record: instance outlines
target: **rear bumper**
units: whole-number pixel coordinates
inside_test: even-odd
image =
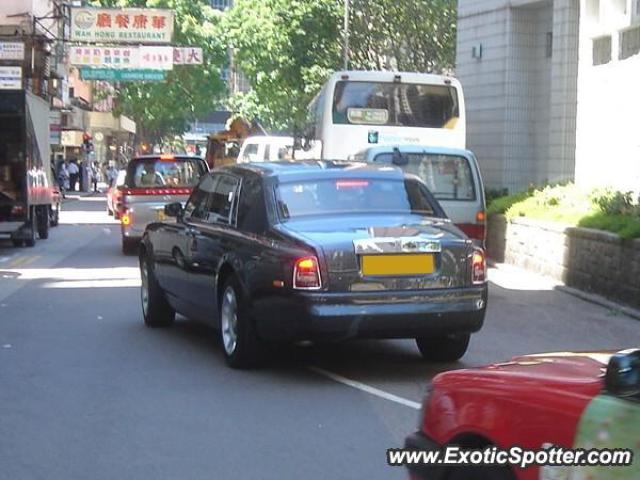
[[[445,467],[441,465],[423,464],[407,464],[411,480],[445,480],[447,472]],[[405,441],[405,449],[409,450],[432,451],[437,451],[441,449],[441,445],[436,442],[422,432],[418,431],[408,436]]]
[[[27,220],[23,221],[0,221],[0,236],[15,238],[27,237],[26,232],[22,233],[22,229],[28,226],[28,221]]]
[[[254,300],[252,312],[260,336],[266,339],[279,340],[338,340],[352,338],[411,338],[423,336],[436,336],[454,333],[474,333],[482,327],[487,303],[487,286],[423,291],[349,293],[345,294],[285,292],[281,295]]]

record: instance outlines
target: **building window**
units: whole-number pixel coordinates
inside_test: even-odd
[[[553,34],[552,32],[548,32],[546,33],[545,46],[545,55],[548,59],[552,57],[553,47]]]
[[[640,26],[632,28],[620,32],[619,44],[620,43],[619,59],[622,60],[630,57],[639,53],[640,53]]]
[[[593,39],[593,65],[599,65],[609,63],[611,60],[612,56],[611,52],[612,48],[612,41],[611,36],[606,36],[602,37]]]

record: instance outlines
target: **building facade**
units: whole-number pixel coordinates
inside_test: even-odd
[[[479,156],[485,182],[489,188],[507,188],[511,191],[521,190],[529,186],[571,180],[587,185],[610,185],[623,189],[637,190],[640,183],[640,137],[632,133],[634,112],[640,105],[640,47],[634,43],[640,29],[640,0],[458,0],[457,75],[463,84],[467,107],[468,146]]]

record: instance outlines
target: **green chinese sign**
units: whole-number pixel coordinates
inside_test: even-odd
[[[118,81],[124,82],[131,81],[153,81],[160,82],[166,80],[166,72],[162,70],[140,69],[121,69],[99,68],[80,68],[80,75],[83,80],[95,80]]]

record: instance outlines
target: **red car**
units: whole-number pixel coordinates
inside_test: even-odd
[[[558,447],[569,449],[623,449],[636,461],[627,466],[595,465],[590,466],[546,465],[512,466],[501,464],[490,466],[453,466],[424,462],[412,465],[405,461],[412,479],[447,480],[541,479],[554,480],[640,480],[640,350],[628,350],[620,353],[556,353],[515,357],[509,362],[478,368],[446,372],[435,377],[430,390],[424,401],[420,430],[407,438],[405,444],[407,450],[444,451],[447,446],[458,445],[461,451],[509,449],[513,447],[538,451]]]

